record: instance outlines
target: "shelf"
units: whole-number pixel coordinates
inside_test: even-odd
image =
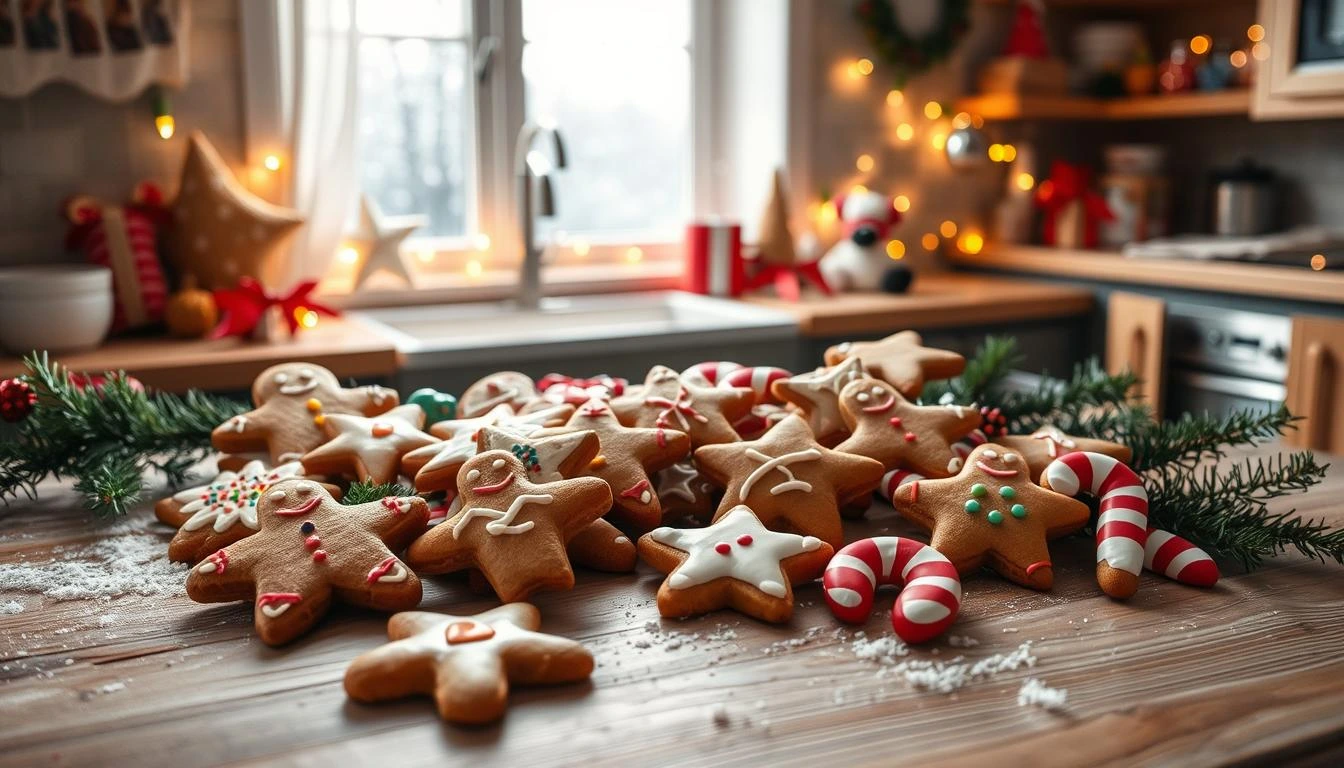
[[[1344,273],[1327,271],[1317,272],[1304,268],[1236,262],[1161,258],[1129,258],[1107,251],[1059,249],[1047,246],[988,246],[985,251],[976,255],[954,252],[948,256],[956,265],[970,267],[1108,282],[1315,302],[1344,306]]]
[[[1210,91],[1104,100],[1078,97],[995,94],[969,97],[956,101],[955,112],[963,111],[991,120],[1049,119],[1060,120],[1139,120],[1231,115],[1245,115],[1249,113],[1251,97],[1249,90]]]

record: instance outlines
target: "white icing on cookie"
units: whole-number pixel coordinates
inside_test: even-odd
[[[183,530],[194,531],[211,525],[216,532],[224,532],[237,522],[256,531],[258,527],[256,506],[266,488],[279,480],[300,475],[303,467],[299,462],[286,463],[268,471],[260,461],[250,461],[238,472],[220,472],[210,484],[181,491],[173,496],[173,500],[182,503],[179,513],[190,516],[181,526]],[[268,495],[274,501],[282,501],[285,497],[284,490],[278,490]]]
[[[684,589],[728,577],[748,583],[771,597],[784,598],[788,592],[781,561],[796,555],[817,550],[821,545],[820,539],[767,530],[747,506],[740,504],[713,525],[700,529],[658,528],[649,534],[653,541],[686,552],[688,556],[668,577],[668,586],[673,589]]]
[[[748,448],[745,452],[746,457],[763,463],[751,472],[743,483],[740,494],[743,499],[747,497],[756,483],[772,471],[777,469],[788,479],[773,486],[770,490],[771,496],[797,490],[809,494],[812,490],[812,484],[796,479],[788,465],[803,462],[819,460],[822,454],[815,448],[792,452],[778,457],[771,457],[755,449]]]
[[[551,494],[520,494],[511,503],[507,510],[503,511],[480,507],[469,508],[464,511],[453,526],[453,535],[455,539],[459,537],[462,531],[471,520],[477,517],[485,517],[488,521],[485,525],[487,533],[493,536],[522,534],[532,529],[536,523],[530,520],[514,525],[514,520],[524,507],[529,504],[549,505],[555,501]]]

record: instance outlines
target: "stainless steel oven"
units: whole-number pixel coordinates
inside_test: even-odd
[[[1167,328],[1167,349],[1166,416],[1173,419],[1184,413],[1223,415],[1238,409],[1266,410],[1277,407],[1284,400],[1291,321],[1285,316],[1176,303],[1168,305]]]

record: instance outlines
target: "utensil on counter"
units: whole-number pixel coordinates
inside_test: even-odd
[[[35,350],[65,353],[97,347],[106,337],[113,319],[112,271],[105,266],[73,264],[0,268],[0,346],[12,354],[26,354]]]
[[[1272,170],[1256,164],[1245,158],[1237,167],[1212,171],[1210,175],[1212,231],[1217,235],[1232,236],[1247,236],[1264,234],[1277,231],[1278,207],[1279,200],[1277,178]]]

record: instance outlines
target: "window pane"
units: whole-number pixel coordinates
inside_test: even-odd
[[[357,0],[357,27],[362,34],[416,37],[465,37],[466,26],[463,0]]]
[[[622,40],[648,45],[686,46],[690,40],[690,3],[685,0],[528,0],[522,0],[523,37],[528,41],[566,43],[583,39],[604,44]]]
[[[373,197],[388,214],[425,214],[431,225],[417,232],[419,236],[459,236],[465,234],[471,178],[469,154],[471,137],[467,53],[465,43],[413,39],[393,41],[375,38],[362,40],[360,51],[359,169],[363,192]]]

